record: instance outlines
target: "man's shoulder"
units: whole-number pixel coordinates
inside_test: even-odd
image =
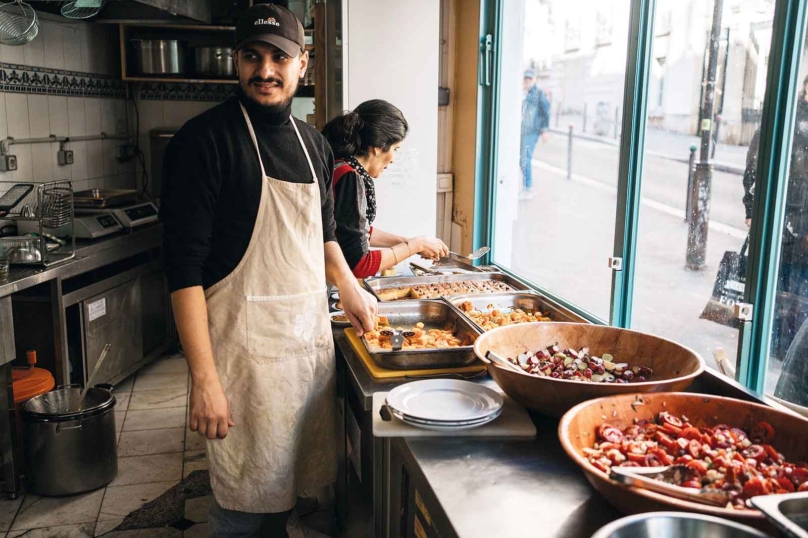
[[[324,136],[314,127],[308,124],[308,123],[293,116],[293,120],[297,126],[302,136],[311,140],[315,141],[318,145],[322,145],[326,144],[326,140]]]

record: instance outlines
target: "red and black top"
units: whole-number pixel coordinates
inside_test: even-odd
[[[368,213],[368,202],[366,180],[361,175],[366,173],[354,159],[336,160],[332,179],[334,200],[334,215],[336,223],[336,238],[355,277],[365,278],[377,275],[381,264],[381,250],[371,250],[369,242],[373,231]]]

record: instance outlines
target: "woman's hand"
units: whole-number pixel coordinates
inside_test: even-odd
[[[423,258],[437,261],[441,258],[448,256],[449,250],[443,241],[434,237],[420,236],[410,242],[415,242],[415,245],[417,251]]]

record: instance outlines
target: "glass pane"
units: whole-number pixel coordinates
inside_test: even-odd
[[[742,296],[745,279],[745,256],[741,255],[748,232],[746,217],[751,211],[751,196],[745,196],[744,179],[752,141],[758,128],[765,89],[774,1],[762,0],[737,3],[724,2],[720,21],[712,21],[716,0],[659,0],[656,7],[650,81],[632,327],[676,340],[698,351],[712,368],[726,357],[730,372],[734,366],[738,342],[737,322],[733,319],[733,306]]]
[[[808,75],[798,89],[792,145],[785,204],[784,224],[781,235],[781,248],[775,305],[765,389],[767,393],[803,408],[808,408]]]
[[[613,253],[621,110],[626,64],[630,0],[527,0],[505,2],[499,114],[495,219],[494,261],[608,321],[611,295],[611,272],[606,262]]]

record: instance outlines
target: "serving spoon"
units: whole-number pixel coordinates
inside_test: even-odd
[[[677,473],[687,473],[692,471],[684,465],[671,465],[658,467],[611,467],[610,474],[611,479],[626,485],[642,488],[664,494],[681,499],[703,504],[725,507],[730,500],[726,492],[717,489],[705,488],[699,490],[680,486],[663,481],[663,479],[673,479]]]
[[[481,258],[490,251],[490,248],[486,246],[481,247],[468,255],[464,256],[450,250],[449,253],[459,257],[471,260],[475,260]]]

